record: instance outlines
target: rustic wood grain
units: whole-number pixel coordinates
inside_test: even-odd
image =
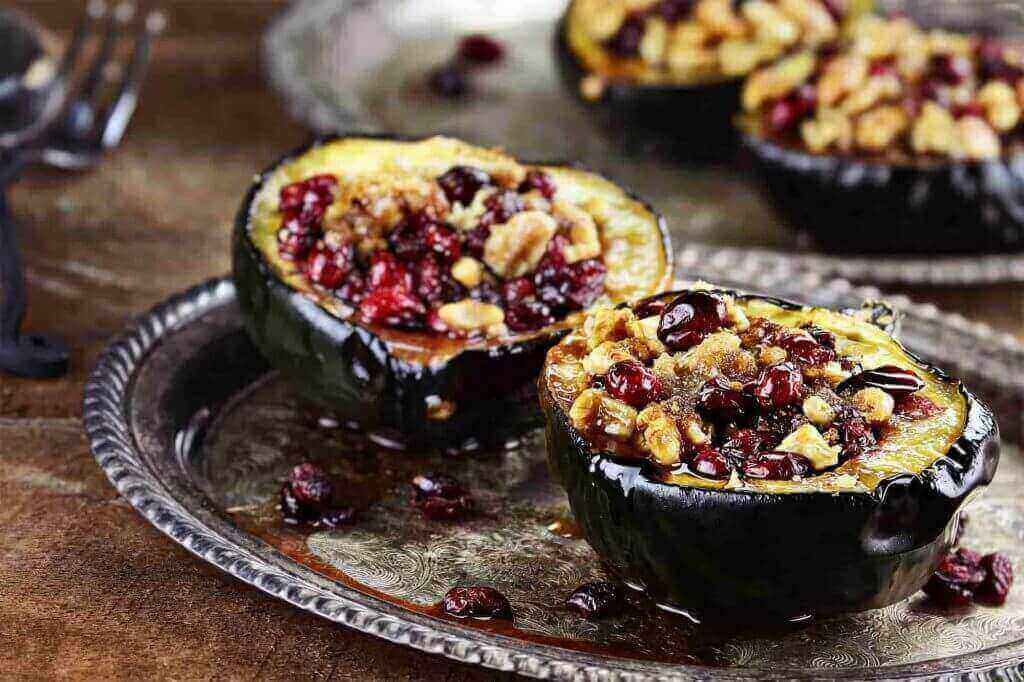
[[[0,677],[32,678],[329,679],[492,679],[495,675],[389,644],[328,623],[261,594],[197,560],[155,530],[118,497],[91,459],[80,425],[82,384],[104,343],[136,313],[199,280],[228,272],[228,235],[238,199],[255,171],[308,136],[289,121],[260,76],[258,46],[263,26],[282,6],[271,2],[171,2],[172,31],[157,46],[150,80],[126,142],[99,170],[76,177],[35,171],[14,189],[11,203],[22,224],[31,296],[29,328],[60,333],[74,347],[72,374],[63,380],[42,382],[0,378]],[[1024,287],[993,287],[911,293],[1024,337]],[[13,3],[62,31],[71,25],[80,3],[18,1]]]

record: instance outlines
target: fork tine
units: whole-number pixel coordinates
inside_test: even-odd
[[[129,62],[115,97],[99,122],[100,138],[103,148],[111,148],[119,145],[137,105],[139,91],[144,80],[149,58],[152,38],[164,29],[167,21],[161,12],[150,12],[137,31],[136,43]]]
[[[82,48],[91,26],[92,22],[101,19],[106,12],[105,4],[100,0],[93,0],[88,6],[86,11],[76,25],[71,39],[65,50],[54,76],[53,83],[64,82],[78,61]]]
[[[107,20],[107,26],[98,52],[89,68],[82,85],[76,95],[76,100],[89,103],[93,101],[101,88],[104,77],[104,73],[111,60],[119,35],[121,26],[124,22],[122,18],[124,5],[120,5]]]

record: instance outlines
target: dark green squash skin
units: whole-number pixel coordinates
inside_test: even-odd
[[[877,608],[902,600],[920,589],[954,540],[961,505],[970,493],[993,480],[999,457],[998,429],[991,410],[961,386],[968,410],[963,434],[946,455],[918,475],[902,474],[884,480],[872,492],[772,494],[695,488],[663,483],[648,475],[646,466],[605,453],[593,454],[585,438],[570,425],[567,414],[556,405],[541,380],[540,397],[545,414],[549,466],[566,489],[572,510],[587,540],[612,571],[662,604],[702,621],[747,624],[779,622]],[[945,381],[949,378],[938,369],[929,368]]]
[[[839,252],[884,253],[916,253],[999,252],[1024,250],[1024,155],[1018,154],[1005,159],[968,163],[938,163],[926,166],[898,165],[838,155],[817,155],[771,142],[751,133],[742,135],[742,147],[756,163],[771,199],[794,226],[810,232],[823,247]]]
[[[689,87],[681,86],[646,86],[628,82],[609,82],[600,101],[594,102],[583,99],[578,85],[588,72],[577,60],[565,40],[565,25],[568,17],[564,14],[554,33],[554,51],[557,68],[565,86],[588,108],[606,113],[605,127],[620,141],[642,145],[652,142],[674,154],[696,160],[720,160],[732,157],[737,149],[737,135],[731,121],[739,108],[742,78]]]
[[[280,279],[248,236],[249,210],[265,179],[281,165],[295,159],[313,147],[339,138],[320,139],[284,156],[262,172],[245,197],[236,218],[233,234],[233,275],[246,328],[258,350],[285,375],[304,398],[331,410],[337,417],[400,446],[430,445],[466,449],[501,443],[543,423],[536,399],[536,378],[548,349],[568,332],[564,328],[492,347],[467,348],[446,362],[428,366],[394,357],[384,339],[356,322],[336,317]],[[455,414],[446,420],[429,420],[425,398],[436,395],[457,404]],[[667,228],[661,216],[644,204],[658,219],[668,272],[672,269],[672,255]]]

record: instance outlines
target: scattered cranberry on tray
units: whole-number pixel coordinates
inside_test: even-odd
[[[512,620],[513,616],[511,607],[506,597],[493,588],[481,586],[451,588],[445,595],[441,604],[444,613],[459,618],[493,619]]]
[[[1012,565],[1004,555],[994,553],[983,556],[976,552],[965,548],[961,548],[943,558],[935,572],[925,586],[923,591],[938,605],[947,608],[968,606],[972,601],[992,605],[1000,605],[1004,603],[1013,581]]]
[[[621,611],[623,600],[620,588],[616,584],[605,581],[596,581],[582,585],[572,592],[566,600],[566,606],[587,618],[599,618],[616,614]]]
[[[457,519],[466,515],[473,508],[472,499],[468,492],[452,477],[442,474],[431,473],[416,476],[412,482],[413,494],[412,505],[418,509],[425,518],[432,520],[448,521]]]
[[[334,528],[351,523],[355,519],[356,511],[352,508],[333,505],[335,486],[324,471],[315,465],[307,462],[298,465],[292,469],[280,492],[280,502],[284,523],[291,525],[309,524],[315,527]]]

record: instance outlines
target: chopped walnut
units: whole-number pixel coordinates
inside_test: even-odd
[[[758,363],[764,366],[769,366],[783,362],[787,359],[788,355],[786,350],[778,346],[766,346],[759,350],[757,358]]]
[[[661,405],[655,404],[646,408],[639,413],[636,420],[637,429],[642,433],[643,441],[658,463],[667,466],[678,464],[681,458],[682,446],[681,437],[675,419]]]
[[[603,2],[601,3],[593,3],[586,13],[581,11],[580,15],[584,30],[596,41],[603,41],[613,37],[627,15],[627,8],[624,4],[616,2]]]
[[[911,145],[915,152],[944,154],[949,152],[954,135],[955,127],[955,121],[948,110],[932,102],[926,102],[923,106],[920,114],[914,122],[911,135]]]
[[[732,0],[699,0],[694,9],[694,17],[714,34],[724,37],[739,37],[745,35],[747,29],[745,24],[741,18],[734,13]]]
[[[745,110],[755,110],[768,100],[784,96],[807,81],[814,72],[815,60],[813,52],[803,51],[779,61],[773,65],[752,74],[745,82],[742,95],[742,103]]]
[[[735,356],[740,349],[741,344],[740,339],[737,335],[729,331],[720,331],[710,335],[701,343],[687,351],[678,361],[679,366],[685,370],[695,374],[710,376],[731,357]]]
[[[572,203],[564,201],[555,201],[552,206],[552,213],[558,223],[567,227],[570,244],[564,250],[564,255],[568,263],[574,263],[578,261],[598,257],[601,253],[601,245],[599,233],[594,218],[586,211]]]
[[[470,257],[462,257],[452,265],[451,271],[454,279],[467,288],[472,288],[478,285],[482,281],[483,269],[483,265],[475,259]]]
[[[802,455],[808,459],[816,470],[824,469],[838,464],[840,450],[840,446],[830,446],[814,425],[810,424],[805,424],[789,434],[776,449],[782,452],[788,452]]]
[[[803,29],[803,43],[809,45],[818,45],[832,41],[838,36],[838,27],[836,22],[823,4],[810,0],[779,0],[779,7],[784,14],[798,23]]]
[[[817,97],[820,104],[825,107],[831,107],[847,94],[854,92],[861,87],[867,79],[869,67],[869,60],[862,55],[854,53],[840,56],[833,59],[827,63],[817,85]]]
[[[584,100],[592,102],[598,101],[603,97],[607,84],[604,78],[596,74],[588,74],[581,79],[579,86],[580,95]]]
[[[486,210],[484,203],[486,199],[498,191],[495,187],[486,187],[476,192],[473,199],[467,207],[458,202],[453,208],[448,218],[448,223],[462,231],[469,231],[476,227]]]
[[[871,423],[878,424],[887,422],[892,415],[895,405],[893,397],[881,389],[874,387],[869,387],[857,391],[852,398],[852,403],[864,416]]]
[[[876,108],[862,115],[857,121],[855,137],[858,147],[867,151],[878,152],[888,148],[895,139],[905,131],[908,125],[907,116],[901,107],[894,105],[889,105]]]
[[[584,322],[583,331],[586,336],[588,350],[593,350],[603,343],[617,341],[630,337],[629,324],[636,320],[634,313],[630,309],[620,308],[604,308],[599,309],[588,315]]]
[[[685,21],[677,24],[672,30],[670,42],[674,47],[701,47],[711,39],[711,31],[701,23],[694,21]]]
[[[866,111],[880,102],[886,101],[900,94],[900,83],[897,77],[893,75],[870,76],[862,86],[844,98],[840,105],[840,109],[845,113],[852,116]]]
[[[718,65],[718,56],[715,50],[704,48],[697,48],[687,45],[678,44],[670,47],[667,58],[668,68],[676,76],[687,79],[713,74]]]
[[[875,15],[865,15],[854,22],[850,30],[855,51],[869,59],[878,59],[888,57],[894,54],[907,36],[916,30],[913,24],[906,19],[887,20]]]
[[[727,76],[740,76],[750,72],[763,60],[764,50],[761,44],[737,38],[724,40],[717,46],[718,58],[722,73]]]
[[[974,160],[982,160],[998,158],[1001,152],[1001,144],[997,133],[981,118],[974,116],[965,116],[957,121],[950,156],[955,159]]]
[[[924,35],[918,31],[910,31],[897,47],[896,56],[896,65],[898,73],[904,78],[915,81],[924,75],[927,70],[930,56],[927,41]]]
[[[834,388],[851,376],[851,372],[844,370],[841,363],[837,361],[832,361],[821,365],[804,367],[803,370],[805,377],[813,379],[820,379],[826,382],[830,387]]]
[[[839,111],[832,109],[823,109],[818,112],[816,119],[805,121],[801,127],[801,136],[808,149],[815,153],[822,153],[834,145],[842,150],[849,148],[853,139],[853,125],[848,116]]]
[[[668,43],[669,33],[668,24],[661,18],[648,18],[645,22],[645,31],[639,49],[641,59],[648,64],[659,64],[664,61]]]
[[[464,331],[477,331],[484,330],[493,325],[501,324],[504,320],[504,312],[499,306],[470,299],[465,299],[457,302],[445,304],[438,309],[438,315],[444,323],[453,329]]]
[[[785,46],[791,46],[800,39],[800,27],[796,22],[791,20],[773,4],[764,0],[749,0],[741,5],[741,11],[743,15],[755,28],[757,39],[762,42],[779,44]]]
[[[832,422],[835,416],[835,411],[830,404],[819,396],[814,395],[805,399],[802,405],[802,411],[809,421],[815,426],[821,428],[827,428]]]
[[[617,440],[628,440],[633,436],[636,426],[637,411],[625,403],[610,397],[595,389],[586,389],[574,400],[569,414],[571,422],[576,429],[582,431],[595,430]]]
[[[986,117],[991,125],[997,130],[1003,132],[1013,129],[1021,119],[1021,108],[1017,101],[1016,92],[1010,85],[1001,81],[990,81],[977,92],[977,102],[984,108]]]
[[[611,365],[617,362],[629,360],[637,360],[642,362],[657,356],[660,342],[654,343],[647,339],[627,338],[617,341],[605,341],[594,348],[583,360],[584,366],[591,375],[596,376],[605,374]]]
[[[544,254],[549,240],[557,231],[557,223],[551,215],[537,211],[525,211],[515,215],[506,223],[493,226],[484,247],[484,261],[495,273],[504,278],[520,277],[534,270]]]

